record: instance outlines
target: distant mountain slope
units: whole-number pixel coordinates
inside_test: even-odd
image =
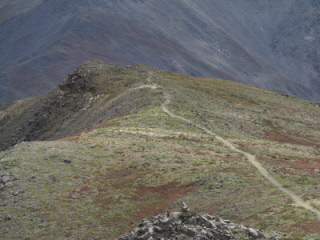
[[[143,219],[165,213],[171,219],[160,221],[164,236],[183,233],[189,236],[193,235],[222,234],[220,230],[227,231],[238,239],[256,239],[257,231],[247,226],[257,229],[269,240],[320,239],[320,194],[319,190],[320,172],[320,124],[318,104],[275,92],[235,82],[218,79],[193,77],[140,65],[123,68],[99,62],[89,62],[82,65],[54,90],[45,96],[21,100],[0,106],[0,147],[8,149],[0,152],[0,225],[1,239],[117,239],[123,234],[128,234],[140,224],[139,236],[153,230],[142,228],[149,225]],[[185,218],[195,214],[187,211],[181,216],[175,211],[180,210],[182,201],[192,208],[204,217]],[[207,233],[197,228],[196,224],[205,224]],[[155,223],[159,215],[148,222]],[[171,228],[167,221],[173,221]],[[153,231],[162,231],[159,227]]]
[[[44,0],[32,0],[24,1],[22,5],[21,2],[21,0],[2,0],[0,3],[0,22],[4,21],[20,14],[22,14],[29,11],[39,3],[40,3]]]
[[[155,0],[139,1],[124,0],[120,1],[86,0],[37,0],[1,2],[0,11],[5,12],[0,23],[0,103],[45,93],[57,86],[66,74],[71,72],[81,63],[88,60],[100,60],[119,65],[139,63],[190,75],[214,77],[233,80],[293,95],[315,101],[320,101],[319,90],[319,42],[318,19],[319,5],[316,0],[301,1],[297,0],[263,1],[203,0],[199,1],[181,0],[168,2]],[[26,6],[25,10],[20,8]]]

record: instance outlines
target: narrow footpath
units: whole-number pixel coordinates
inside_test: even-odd
[[[183,117],[176,115],[167,108],[171,101],[171,96],[164,91],[164,96],[165,100],[161,106],[162,110],[170,116],[181,120],[188,123],[214,137],[220,141],[229,148],[234,151],[244,155],[251,164],[271,183],[280,190],[287,195],[292,198],[292,199],[297,206],[300,206],[316,214],[320,220],[320,211],[316,209],[306,202],[299,196],[293,192],[287,189],[272,176],[270,174],[261,164],[261,163],[257,161],[255,156],[247,152],[241,150],[236,147],[229,141],[215,134],[206,128],[199,125]],[[152,73],[153,72],[149,72],[149,75],[147,79],[149,83],[151,83]],[[159,88],[156,85],[146,85],[153,89]]]

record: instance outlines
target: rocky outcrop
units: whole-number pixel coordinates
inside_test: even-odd
[[[8,186],[12,184],[12,182],[16,180],[16,178],[12,173],[8,174],[4,174],[0,172],[0,191],[4,189]]]
[[[64,81],[54,90],[48,94],[38,98],[22,100],[14,103],[0,106],[0,151],[5,150],[22,141],[49,140],[54,140],[77,134],[103,121],[129,114],[134,109],[138,109],[150,103],[150,101],[143,98],[154,97],[148,93],[139,94],[127,92],[126,91],[136,86],[140,86],[151,68],[142,66],[134,66],[123,68],[100,62],[86,62],[79,66],[76,71],[68,75]],[[110,101],[116,99],[118,101]]]
[[[102,74],[106,74],[107,70],[112,67],[112,65],[101,63],[103,62],[86,62],[78,67],[76,71],[71,74],[68,74],[68,75],[63,82],[59,84],[59,89],[63,91],[64,94],[80,94],[93,93],[97,90],[95,86],[94,78]]]
[[[168,212],[165,214],[161,214],[155,217],[152,217],[148,220],[143,219],[138,228],[135,229],[129,234],[121,236],[118,240],[132,240],[173,239],[179,240],[190,239],[199,239],[203,240],[216,239],[222,240],[237,239],[266,239],[262,232],[259,231],[252,228],[248,228],[242,225],[236,224],[228,220],[224,220],[214,216],[206,214],[202,215],[198,215],[187,207],[185,203],[183,203],[180,212]]]

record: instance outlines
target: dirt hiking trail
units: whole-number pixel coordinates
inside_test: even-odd
[[[164,97],[165,99],[161,107],[170,117],[176,118],[188,123],[197,128],[214,137],[220,141],[229,148],[234,151],[244,155],[251,164],[271,183],[280,190],[287,195],[292,198],[292,199],[297,206],[300,206],[316,214],[319,220],[320,218],[320,211],[311,206],[308,202],[306,202],[299,196],[293,192],[283,187],[283,185],[277,181],[274,177],[270,175],[268,171],[257,161],[255,156],[247,152],[241,150],[236,147],[229,141],[215,134],[206,128],[199,125],[183,117],[176,115],[167,108],[171,101],[171,97],[168,93],[164,92]],[[151,84],[152,73],[153,72],[149,72],[148,81]],[[157,85],[147,85],[153,89],[157,88]]]

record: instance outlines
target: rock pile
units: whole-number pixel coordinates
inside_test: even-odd
[[[181,212],[175,212],[163,214],[153,217],[149,220],[142,220],[138,228],[132,231],[131,234],[121,236],[118,240],[163,240],[168,239],[183,240],[187,239],[202,240],[217,239],[221,240],[238,239],[266,239],[262,233],[254,229],[246,227],[242,225],[235,224],[229,221],[206,214],[204,215],[198,215],[187,207],[185,203],[182,203]]]

